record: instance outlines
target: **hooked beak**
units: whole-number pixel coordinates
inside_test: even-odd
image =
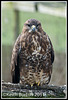
[[[34,26],[33,24],[31,28],[34,33],[36,29],[36,28],[35,24]]]

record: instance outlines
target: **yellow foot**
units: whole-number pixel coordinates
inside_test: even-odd
[[[31,88],[33,85],[34,84],[31,84]]]
[[[36,84],[38,83],[37,81]]]
[[[38,83],[38,87],[40,84],[40,80]]]

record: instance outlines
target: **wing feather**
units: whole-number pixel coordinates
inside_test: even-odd
[[[49,42],[50,40],[51,50],[50,48],[51,52],[50,50],[51,56],[51,63],[55,62],[54,61],[54,51],[51,40],[50,39],[48,35]]]
[[[50,49],[51,59],[51,65],[54,61],[54,51],[52,43],[49,37],[46,33],[46,32],[43,31],[43,33],[45,36],[45,37],[49,38],[46,40],[49,40],[49,43],[51,47]]]
[[[19,62],[19,54],[21,50],[21,46],[20,41],[21,34],[20,34],[16,41],[12,52],[11,64],[11,68],[12,82],[15,83],[19,83],[20,73],[19,64],[18,60]]]

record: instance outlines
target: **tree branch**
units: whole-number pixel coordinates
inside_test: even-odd
[[[26,86],[19,84],[15,84],[8,82],[2,82],[2,98],[65,98],[66,96],[66,86],[65,85],[63,86],[59,86],[49,85],[39,86],[35,86],[31,87],[27,85]]]

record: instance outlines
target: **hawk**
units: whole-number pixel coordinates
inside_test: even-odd
[[[23,29],[21,33],[18,37],[14,45],[14,47],[12,53],[11,64],[11,68],[12,82],[15,83],[20,83],[25,85],[28,84],[32,86],[35,84],[39,86],[39,85],[41,86],[45,84],[48,84],[50,81],[52,72],[52,68],[54,60],[54,52],[53,47],[51,41],[49,37],[46,33],[46,32],[43,31],[40,21],[39,21],[35,19],[28,19],[24,24]]]

